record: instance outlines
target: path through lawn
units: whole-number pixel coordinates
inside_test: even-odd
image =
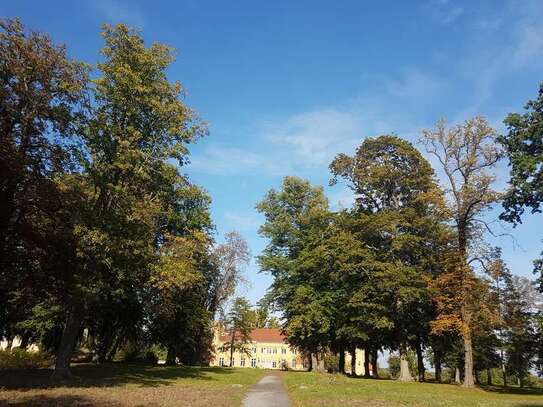
[[[532,407],[543,406],[543,389],[523,390],[517,388],[511,389],[505,394],[499,387],[491,390],[475,389],[464,389],[458,386],[452,385],[425,383],[400,383],[390,380],[353,379],[341,375],[319,374],[308,372],[290,372],[283,377],[287,386],[292,405],[296,407],[330,406],[390,407]]]
[[[125,406],[211,406],[216,407],[239,406],[247,390],[263,376],[264,371],[257,369],[246,369],[150,366],[118,364],[106,364],[104,365],[80,365],[73,368],[74,379],[64,383],[55,383],[50,380],[51,371],[46,370],[24,371],[0,371],[0,406],[97,406],[102,407]]]

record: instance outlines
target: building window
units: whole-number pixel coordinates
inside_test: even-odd
[[[272,364],[272,368],[276,368],[277,366],[277,365],[276,361],[273,361]]]
[[[251,360],[251,367],[255,368],[256,366],[256,360],[257,359],[253,358]]]
[[[253,353],[256,353],[257,352],[257,348],[255,347],[253,347],[252,350]]]
[[[287,349],[286,348],[282,348],[282,354],[286,354],[287,352],[286,353]]]
[[[277,354],[277,348],[274,348],[273,351],[274,354]]]
[[[243,367],[245,367],[245,358],[241,358],[240,362],[240,366]]]
[[[224,365],[225,367],[224,361],[224,357],[220,357],[219,362],[219,366],[223,367]]]
[[[265,353],[265,348],[261,348],[261,353]]]
[[[270,348],[268,348],[267,351],[268,354],[271,354],[272,353],[272,349]]]
[[[292,359],[291,367],[294,368],[296,368],[296,359]]]

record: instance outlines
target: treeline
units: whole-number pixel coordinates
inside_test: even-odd
[[[94,66],[68,58],[65,47],[54,44],[46,34],[26,31],[19,20],[1,20],[0,28],[0,336],[10,344],[17,335],[24,350],[31,342],[56,355],[56,374],[66,376],[74,350],[85,347],[97,361],[112,360],[119,351],[144,350],[156,345],[167,351],[167,363],[195,363],[207,360],[212,338],[212,321],[235,291],[243,265],[249,261],[249,250],[243,238],[235,232],[227,234],[223,244],[215,245],[209,195],[179,170],[188,163],[188,146],[208,133],[205,123],[183,102],[183,89],[180,82],[169,82],[166,72],[173,59],[173,48],[157,43],[146,46],[140,33],[122,25],[103,27],[103,61]]]
[[[543,374],[543,319],[542,298],[534,281],[511,274],[500,255],[500,249],[484,243],[485,233],[493,233],[493,225],[485,221],[485,213],[503,203],[502,219],[518,223],[525,208],[538,213],[543,197],[543,85],[538,99],[528,103],[525,114],[512,114],[505,119],[509,134],[500,137],[481,116],[452,127],[440,120],[434,129],[422,131],[420,145],[436,164],[442,185],[428,160],[409,142],[393,135],[365,139],[352,155],[338,154],[330,165],[331,185],[344,181],[354,194],[354,203],[350,209],[332,211],[322,188],[296,177],[287,176],[279,190],[271,189],[256,208],[266,217],[259,233],[270,241],[259,258],[260,268],[275,278],[267,297],[284,316],[284,330],[290,342],[311,356],[313,370],[323,370],[325,355],[338,354],[339,371],[345,371],[344,351],[362,348],[365,354],[364,367],[368,377],[370,363],[377,368],[379,351],[388,350],[400,354],[399,380],[413,380],[408,361],[410,354],[415,353],[418,380],[425,381],[424,358],[429,359],[435,368],[435,379],[441,382],[443,366],[451,369],[466,387],[473,387],[483,370],[491,383],[491,369],[501,369],[504,385],[511,376],[524,385],[533,370]],[[511,174],[510,188],[505,194],[493,189],[497,164],[505,155],[510,158]],[[541,260],[536,260],[535,273],[541,270]]]

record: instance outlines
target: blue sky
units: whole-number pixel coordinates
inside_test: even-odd
[[[455,123],[480,113],[502,132],[502,120],[509,111],[520,111],[527,100],[536,96],[539,82],[543,81],[543,1],[455,1],[451,0],[389,1],[138,1],[105,0],[83,1],[6,0],[0,4],[0,14],[5,17],[20,16],[29,28],[48,32],[56,42],[66,43],[71,56],[93,64],[99,60],[100,24],[122,22],[141,28],[147,41],[164,42],[178,49],[178,58],[169,71],[170,78],[180,80],[187,90],[187,101],[210,125],[211,135],[192,148],[192,164],[184,169],[194,181],[206,188],[213,197],[213,214],[219,234],[236,228],[248,239],[253,253],[257,255],[266,242],[258,236],[257,230],[263,219],[253,208],[269,188],[279,186],[283,176],[290,174],[306,178],[317,184],[328,185],[328,164],[337,152],[351,153],[364,137],[393,133],[412,141],[417,140],[421,129],[431,127],[440,117]],[[491,243],[503,246],[504,258],[515,273],[531,277],[531,263],[542,249],[542,215],[524,217],[524,224],[514,229],[496,224],[496,229],[510,231],[516,238],[491,238]],[[254,262],[246,272],[251,286],[241,292],[255,302],[263,295],[271,279],[259,273]],[[350,195],[342,186],[325,189],[334,207],[349,205]],[[504,162],[498,170],[498,186],[503,187],[507,179],[507,168]],[[486,214],[489,221],[495,220],[500,211],[496,209]]]

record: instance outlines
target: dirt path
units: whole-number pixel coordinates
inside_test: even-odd
[[[274,372],[266,375],[256,384],[250,388],[243,402],[243,407],[289,407],[290,403],[286,391],[282,378],[282,372]]]

